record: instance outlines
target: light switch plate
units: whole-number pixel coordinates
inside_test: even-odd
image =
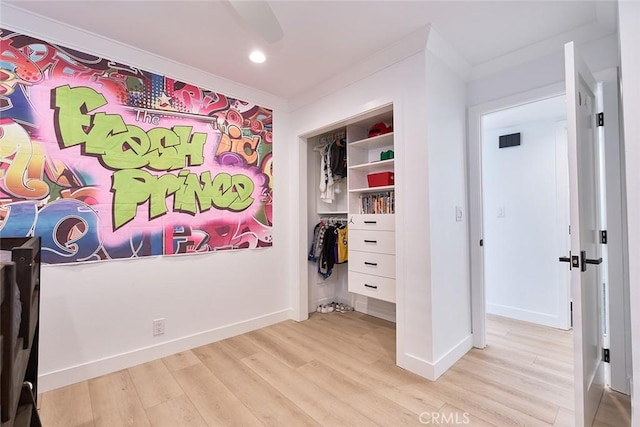
[[[462,207],[458,206],[456,206],[456,222],[462,222],[463,218],[463,212]]]

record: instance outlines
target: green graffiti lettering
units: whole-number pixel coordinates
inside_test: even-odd
[[[185,159],[186,163],[184,166],[195,166],[202,165],[204,162],[203,152],[206,141],[207,134],[203,133],[191,133],[193,127],[189,126],[174,126],[172,129],[180,139],[180,145],[177,147],[180,157]]]
[[[184,186],[181,192],[176,194],[174,206],[174,210],[195,215],[197,211],[204,212],[208,211],[214,204],[214,198],[213,183],[210,172],[206,171],[201,174],[199,180],[196,174],[189,174],[185,177]]]
[[[155,170],[166,170],[179,169],[185,166],[184,157],[180,157],[176,148],[181,144],[179,136],[171,130],[163,128],[154,128],[147,133],[151,144],[149,149],[144,158],[148,161],[148,167]]]
[[[157,127],[146,132],[138,126],[127,125],[121,116],[116,114],[97,113],[93,115],[87,114],[107,104],[103,95],[88,87],[80,87],[72,88],[66,85],[53,89],[54,124],[60,145],[65,148],[84,143],[84,153],[98,157],[104,166],[113,170],[129,169],[146,167],[159,171],[179,170],[185,167],[202,165],[204,161],[204,148],[208,135],[204,133],[192,133],[193,126],[176,126],[171,129]]]
[[[103,139],[105,142],[101,156],[101,162],[107,167],[115,170],[122,169],[132,169],[147,166],[148,161],[144,156],[149,149],[150,145],[149,137],[145,131],[138,127],[133,125],[126,125],[125,131]],[[87,143],[87,152],[89,152],[89,143]]]
[[[147,172],[138,170],[121,170],[113,174],[112,179],[112,187],[111,189],[114,194],[113,211],[113,225],[114,231],[135,218],[138,206],[148,201],[151,196],[147,188],[149,175]]]
[[[237,212],[247,209],[252,204],[254,200],[251,196],[254,189],[254,183],[250,178],[244,175],[238,174],[232,177],[233,186],[234,190],[237,195],[236,199],[232,203],[229,207],[230,210]]]
[[[160,177],[155,176],[146,171],[132,169],[128,170],[121,170],[114,173],[112,179],[112,190],[114,194],[113,213],[114,230],[118,229],[135,218],[138,206],[149,202],[149,220],[156,218],[167,213],[166,198],[176,193],[183,184],[184,178],[170,174],[166,174]]]
[[[105,97],[91,88],[85,87],[72,88],[68,85],[63,85],[52,90],[52,106],[55,110],[54,115],[55,130],[58,137],[58,141],[64,149],[65,148],[84,143],[92,128],[91,116],[85,114],[107,104]]]
[[[250,206],[254,200],[251,196],[254,188],[253,181],[248,177],[244,175],[230,175],[226,173],[221,173],[216,176],[213,181],[214,195],[214,205],[218,208],[227,209],[236,212],[242,211]]]
[[[231,205],[231,204],[235,199],[237,195],[233,194],[232,187],[231,175],[224,173],[216,175],[213,181],[212,185],[214,193],[213,197],[214,199],[214,204],[216,208],[223,209]]]
[[[55,108],[54,123],[59,143],[62,148],[83,144],[83,154],[98,157],[102,165],[113,170],[111,190],[113,194],[113,229],[117,230],[134,219],[140,206],[148,204],[148,219],[152,220],[168,213],[166,198],[173,196],[173,210],[193,215],[215,208],[238,212],[245,210],[253,204],[254,183],[248,175],[221,173],[212,178],[210,171],[202,172],[199,176],[184,168],[204,164],[204,149],[207,139],[207,133],[192,133],[193,126],[175,126],[171,129],[158,127],[146,131],[136,125],[127,125],[121,115],[101,112],[88,114],[108,103],[103,95],[91,88],[66,85],[53,89],[52,108]],[[153,171],[181,171],[176,175],[171,172],[158,177],[142,168],[147,168]]]
[[[252,194],[254,189],[254,183],[249,177],[240,174],[232,175],[225,173],[219,173],[212,181],[210,172],[202,172],[199,179],[195,174],[185,175],[184,188],[176,195],[174,209],[178,211],[194,214],[198,211],[205,212],[214,207],[218,209],[226,209],[235,212],[239,212],[248,208],[253,202]]]
[[[203,172],[200,177],[186,170],[180,171],[179,175],[167,174],[157,177],[145,171],[132,169],[118,171],[113,174],[112,190],[114,194],[114,229],[118,229],[135,218],[139,205],[149,202],[149,220],[157,218],[167,213],[166,198],[174,196],[173,210],[193,215],[207,211],[214,207],[235,212],[240,212],[251,206],[254,200],[252,196],[254,184],[250,177],[241,174],[231,175],[227,173],[220,173],[212,179],[209,171]]]
[[[85,154],[100,156],[104,155],[109,151],[113,151],[112,145],[113,139],[113,135],[119,135],[127,131],[127,126],[120,116],[110,115],[103,113],[98,113],[91,117],[92,125],[90,133],[87,135],[84,150]]]

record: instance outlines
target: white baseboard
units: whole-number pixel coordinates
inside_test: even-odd
[[[442,375],[472,348],[472,335],[468,335],[435,362],[434,367],[434,371],[436,379]]]
[[[461,358],[472,348],[472,335],[468,335],[437,360],[433,363],[411,354],[406,354],[398,355],[397,362],[398,366],[432,381],[435,381]]]
[[[486,308],[486,313],[519,320],[557,328],[563,328],[559,324],[559,319],[555,316],[544,313],[521,309],[514,307],[487,303]]]
[[[353,304],[355,310],[369,315],[395,323],[396,321],[396,305],[392,303],[357,295]]]
[[[174,340],[93,361],[52,372],[41,374],[38,378],[38,391],[41,393],[134,366],[174,354],[265,327],[292,318],[293,312],[291,308],[259,317],[209,330]]]
[[[417,356],[409,354],[398,354],[396,360],[396,364],[400,367],[427,379],[432,381],[436,380],[434,368],[434,364]]]

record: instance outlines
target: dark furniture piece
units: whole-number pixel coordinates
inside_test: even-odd
[[[0,348],[1,367],[0,378],[0,403],[1,427],[41,426],[36,407],[38,372],[39,306],[40,302],[40,260],[41,250],[40,237],[32,238],[0,238],[0,250],[4,251],[0,268]]]

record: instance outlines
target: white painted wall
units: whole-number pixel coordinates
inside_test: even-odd
[[[632,387],[632,426],[636,427],[640,426],[640,350],[638,346],[640,342],[640,265],[637,261],[640,257],[640,191],[640,173],[637,167],[640,162],[640,89],[640,52],[637,47],[640,39],[640,3],[633,1],[621,1],[618,5],[622,97],[624,141],[625,147],[627,211],[628,225],[628,244],[630,292],[630,307],[633,349],[632,358],[634,367]]]
[[[430,270],[433,343],[433,360],[436,364],[435,378],[441,374],[471,348],[471,323],[469,269],[469,240],[467,214],[465,139],[466,113],[465,109],[466,85],[462,78],[444,62],[451,50],[440,46],[444,43],[432,34],[427,45],[426,64],[427,115],[424,120],[427,130],[428,187],[414,184],[410,197],[417,197],[423,187],[428,194],[431,260]],[[456,207],[462,210],[461,222],[456,220]]]
[[[291,291],[283,261],[287,258],[290,239],[287,225],[297,212],[290,208],[289,199],[291,182],[286,137],[289,133],[286,103],[277,98],[130,47],[3,5],[2,25],[8,28],[192,83],[274,109],[274,160],[275,168],[274,243],[273,248],[191,256],[149,258],[68,266],[44,266],[42,271],[40,364],[41,392],[47,390],[157,358],[289,318],[291,314]],[[152,337],[152,320],[160,317],[166,318],[166,334],[159,337]]]
[[[569,325],[568,318],[568,265],[558,263],[558,256],[568,256],[569,248],[568,219],[568,180],[566,141],[566,120],[558,118],[533,122],[529,121],[505,128],[484,129],[482,135],[482,160],[485,276],[486,304],[487,312],[545,325],[567,329]],[[499,135],[521,133],[521,146],[499,149]],[[502,111],[493,115],[503,115],[508,112]]]

